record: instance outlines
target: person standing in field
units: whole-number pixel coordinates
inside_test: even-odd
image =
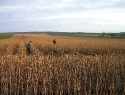
[[[29,41],[27,45],[27,51],[30,55],[31,51],[31,49],[30,51],[31,47],[31,42],[33,41]]]
[[[56,44],[56,40],[54,38],[53,43],[54,44]]]

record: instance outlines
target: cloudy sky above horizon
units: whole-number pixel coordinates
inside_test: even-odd
[[[102,31],[109,32],[125,32],[125,18],[124,20],[125,14],[125,0],[0,0],[0,32],[16,32],[35,31],[51,31],[70,32],[104,32]]]

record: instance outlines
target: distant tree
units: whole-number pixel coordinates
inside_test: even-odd
[[[121,33],[120,32],[120,37],[123,37],[124,39],[125,35],[125,34]]]
[[[103,38],[105,34],[104,30],[101,35]]]
[[[110,36],[113,37],[117,37],[117,34],[115,33],[111,33]]]

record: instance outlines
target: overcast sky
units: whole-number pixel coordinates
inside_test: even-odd
[[[51,31],[70,32],[104,32],[102,31],[109,32],[125,32],[125,0],[0,0],[0,32],[10,32],[39,31]]]

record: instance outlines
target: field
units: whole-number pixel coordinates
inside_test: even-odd
[[[76,37],[89,38],[103,38],[116,39],[125,39],[125,33],[124,32],[122,33],[78,33],[80,32],[76,33],[72,33],[66,32],[67,33],[61,32],[63,33],[55,32],[52,32],[48,33],[49,35],[58,36],[63,36]]]
[[[107,34],[105,34],[104,37],[101,37],[102,33],[48,33],[48,34],[56,36],[67,36],[74,37],[78,37],[91,38],[112,38]]]
[[[0,39],[5,39],[10,37],[14,35],[12,34],[0,34]]]
[[[58,36],[53,36],[45,34],[16,34],[11,37],[7,39],[1,40],[0,41],[0,95],[124,95],[125,91],[125,40],[123,39],[89,38],[70,37]],[[31,54],[27,53],[26,45],[28,41],[32,41],[31,46]],[[57,43],[55,44],[52,43],[53,39],[56,39]]]

